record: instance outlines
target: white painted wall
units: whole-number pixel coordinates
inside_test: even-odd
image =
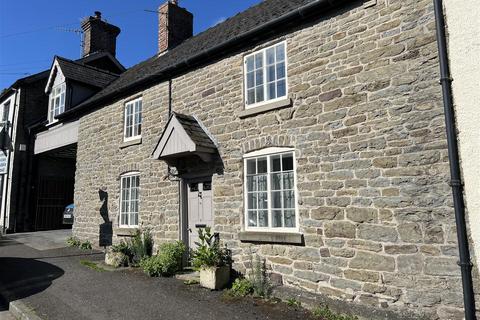
[[[78,142],[78,136],[79,120],[76,121],[62,124],[52,127],[48,130],[37,134],[35,138],[34,154],[38,154],[73,144]]]
[[[10,105],[9,117],[8,121],[12,124],[9,128],[9,136],[12,137],[12,144],[15,150],[7,152],[7,161],[11,164],[7,164],[8,170],[8,174],[3,174],[3,183],[2,187],[0,191],[2,195],[0,206],[0,233],[3,232],[4,222],[5,220],[5,225],[8,229],[9,224],[10,212],[11,187],[12,183],[11,178],[10,180],[16,150],[15,149],[16,144],[15,139],[17,131],[18,107],[19,102],[20,98],[20,90],[13,93],[0,102],[0,106],[9,101]]]
[[[448,37],[448,44],[451,73],[454,80],[452,84],[456,117],[459,134],[459,142],[462,171],[465,185],[466,205],[471,235],[473,239],[477,265],[480,266],[480,25],[479,21],[480,15],[480,8],[478,0],[444,0]]]

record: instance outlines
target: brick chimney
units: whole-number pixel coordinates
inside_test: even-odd
[[[193,15],[185,9],[178,6],[178,0],[170,0],[160,6],[158,12],[159,12],[158,49],[159,54],[163,53],[173,48],[192,36],[193,34]]]
[[[84,57],[97,52],[108,52],[114,56],[116,53],[116,39],[120,32],[119,28],[102,20],[101,12],[95,11],[94,15],[87,18],[82,21],[81,25],[84,35],[83,57]]]

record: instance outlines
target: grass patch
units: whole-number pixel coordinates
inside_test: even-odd
[[[80,260],[80,264],[85,266],[89,268],[98,272],[102,272],[107,270],[99,266],[95,263],[91,261],[87,260]]]
[[[66,244],[70,247],[74,247],[78,248],[82,250],[92,250],[92,246],[91,242],[87,240],[82,242],[81,240],[73,236],[71,237],[70,237],[66,240]]]
[[[70,247],[79,247],[81,243],[81,241],[77,238],[73,236],[69,237],[66,241],[67,245]]]
[[[290,298],[286,300],[286,304],[289,306],[294,308],[297,309],[301,307],[301,302],[297,300],[294,298]]]
[[[92,245],[89,240],[82,242],[79,246],[80,249],[83,250],[92,250]]]
[[[184,283],[186,285],[195,285],[200,283],[198,282],[200,281],[196,280],[191,279],[193,280],[185,280]]]

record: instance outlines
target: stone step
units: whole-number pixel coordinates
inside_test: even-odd
[[[185,270],[175,275],[175,278],[179,280],[192,282],[190,281],[195,281],[199,282],[200,280],[200,273],[197,271],[193,270],[189,269],[191,270]]]

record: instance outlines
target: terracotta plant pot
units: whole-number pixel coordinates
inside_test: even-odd
[[[230,279],[230,266],[224,266],[220,267],[212,267],[202,268],[200,271],[200,286],[213,290],[219,290],[224,288],[228,283]]]

